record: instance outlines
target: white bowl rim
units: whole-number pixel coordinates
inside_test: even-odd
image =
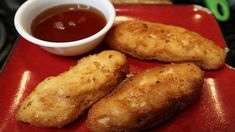
[[[24,38],[34,44],[45,47],[60,48],[60,47],[62,48],[71,47],[75,46],[84,45],[100,37],[108,31],[112,26],[114,22],[116,14],[115,9],[113,5],[110,1],[111,0],[101,0],[107,3],[104,4],[107,4],[107,8],[108,6],[111,10],[110,14],[112,14],[104,27],[98,32],[86,38],[79,40],[72,41],[68,42],[51,42],[43,40],[41,40],[31,35],[22,28],[23,27],[18,25],[20,25],[18,20],[20,20],[20,16],[24,13],[23,12],[22,8],[23,9],[31,4],[36,1],[39,1],[37,0],[28,0],[20,6],[15,15],[14,20],[15,27],[19,34]]]

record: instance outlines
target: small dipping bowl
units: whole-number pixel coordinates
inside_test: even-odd
[[[21,36],[30,42],[34,44],[38,45],[47,51],[54,54],[66,56],[71,56],[80,55],[88,52],[92,50],[100,44],[108,31],[112,26],[114,22],[115,16],[115,9],[112,4],[109,0],[29,0],[20,6],[15,15],[14,22],[16,29]],[[34,19],[42,12],[52,7],[60,5],[64,5],[65,4],[81,4],[90,6],[97,9],[99,11],[103,14],[106,20],[106,24],[101,30],[89,37],[79,40],[67,42],[52,42],[41,40],[33,36],[31,30],[31,25]]]

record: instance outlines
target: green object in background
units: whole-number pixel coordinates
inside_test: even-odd
[[[216,18],[217,20],[221,21],[225,21],[229,19],[230,13],[229,6],[227,2],[227,0],[205,0],[206,5],[212,12]],[[221,7],[221,10],[218,9]]]

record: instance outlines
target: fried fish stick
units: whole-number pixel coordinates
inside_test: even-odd
[[[143,60],[158,60],[164,62],[192,62],[204,69],[215,69],[219,68],[224,65],[225,57],[225,53],[223,48],[222,48],[212,41],[199,35],[199,34],[177,26],[166,25],[158,23],[154,23],[138,20],[133,20],[131,21],[127,21],[120,24],[111,29],[111,30],[107,36],[106,42],[114,49],[125,53]]]
[[[49,77],[44,80],[37,85],[35,89],[20,105],[18,110],[16,114],[16,119],[25,122],[41,127],[61,127],[71,122],[77,118],[81,115],[96,102],[101,98],[110,92],[116,84],[123,80],[125,76],[128,72],[128,66],[127,61],[125,55],[119,52],[110,50],[111,51],[104,51],[98,54],[92,55],[84,58],[80,60],[78,64],[67,71],[58,75],[58,76]]]
[[[167,65],[163,67],[158,67],[146,70],[140,73],[126,79],[121,84],[117,86],[113,92],[104,98],[99,101],[89,110],[87,123],[90,130],[94,132],[127,132],[131,131],[135,132],[158,125],[172,116],[176,113],[184,108],[188,105],[200,95],[203,83],[203,71],[198,67],[192,63],[185,63],[181,64],[173,64]]]

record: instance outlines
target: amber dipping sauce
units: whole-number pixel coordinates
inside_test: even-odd
[[[93,35],[101,30],[106,24],[106,20],[104,16],[101,12],[96,9],[92,7],[80,4],[64,4],[66,5],[61,5],[50,8],[46,10],[37,16],[33,21],[31,27],[31,31],[33,36],[39,39],[52,42],[66,42],[79,40]]]

